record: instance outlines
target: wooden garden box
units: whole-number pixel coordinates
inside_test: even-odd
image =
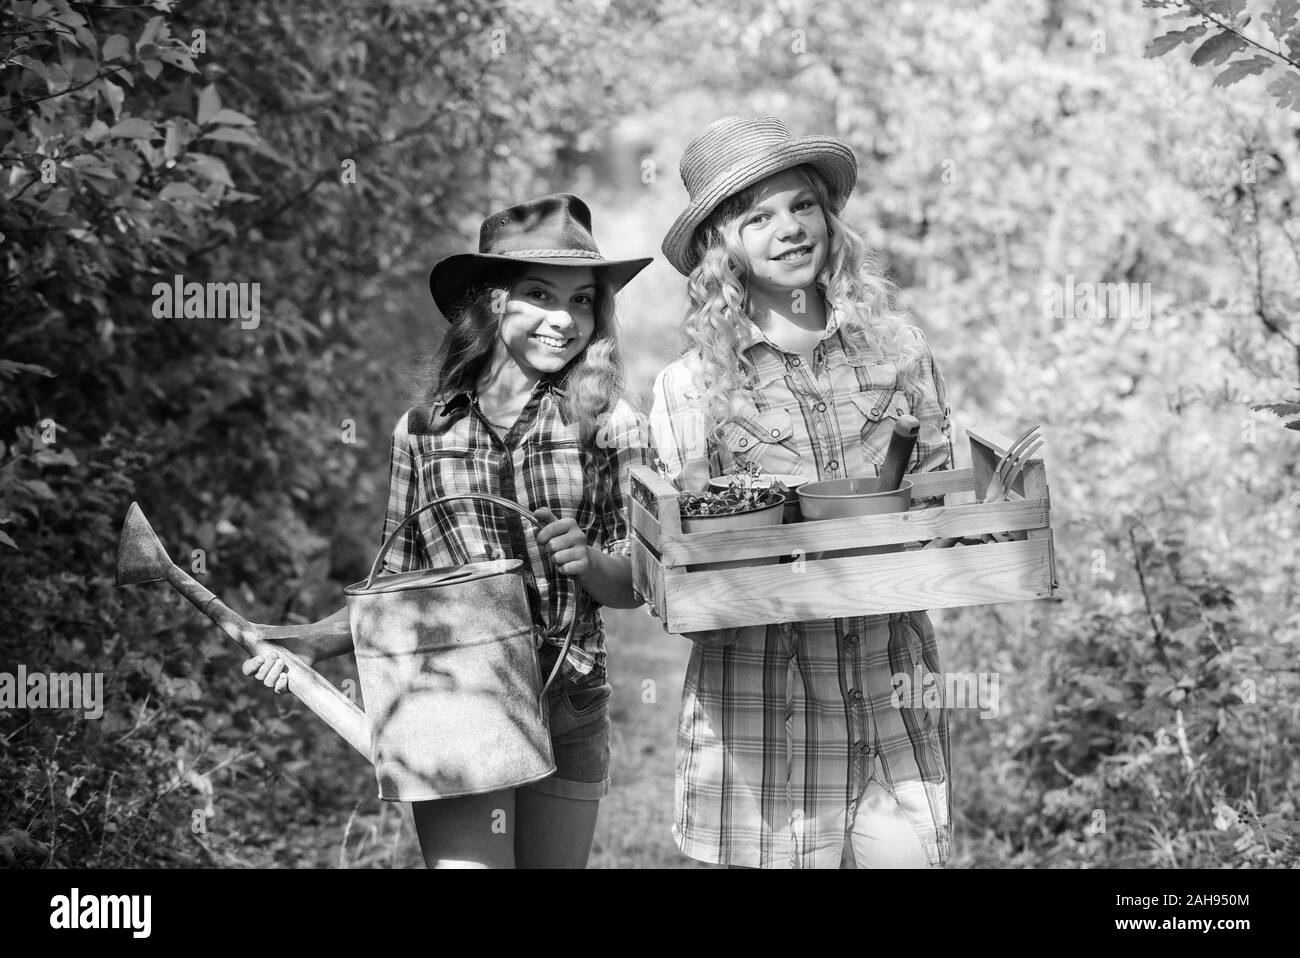
[[[785,524],[756,529],[682,533],[677,489],[647,466],[633,468],[630,513],[635,588],[669,632],[679,633],[740,626],[1050,598],[1057,588],[1046,475],[1041,456],[1030,460],[1010,491],[1008,501],[959,504],[959,499],[982,498],[996,464],[1012,442],[994,431],[967,429],[973,467],[910,475],[913,499],[943,496],[943,506],[902,513]],[[931,539],[1012,532],[1012,541],[807,560],[808,555],[836,549],[897,545]],[[701,570],[687,566],[755,559],[753,565]]]

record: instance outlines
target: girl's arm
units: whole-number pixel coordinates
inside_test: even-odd
[[[686,491],[700,492],[707,488],[712,463],[710,459],[706,434],[708,424],[703,410],[691,400],[695,391],[689,370],[680,362],[668,366],[656,376],[652,393],[652,407],[649,418],[651,456],[665,463],[669,479]]]
[[[631,560],[627,556],[608,554],[588,545],[589,571],[577,578],[583,588],[598,602],[602,605],[614,608],[636,608],[642,604],[633,591]]]
[[[600,509],[600,549],[589,545],[587,571],[578,577],[582,587],[600,603],[613,608],[635,608],[642,605],[633,588],[630,537],[627,514],[631,495],[631,469],[637,465],[649,465],[651,461],[650,441],[641,416],[623,400],[612,409],[604,426],[597,435],[599,469],[605,494]]]
[[[669,478],[678,482],[679,487],[687,491],[704,492],[707,488],[711,462],[707,440],[707,422],[704,412],[689,399],[695,394],[690,374],[682,363],[673,363],[656,376],[652,394],[652,408],[649,418],[651,455],[663,461],[668,468]],[[742,633],[742,628],[726,628],[683,633],[685,637],[702,646],[722,646],[734,642]]]
[[[627,403],[619,401],[609,413],[595,438],[594,458],[600,493],[594,530],[599,546],[593,545],[572,517],[557,518],[551,509],[542,506],[533,513],[545,525],[537,534],[537,544],[549,554],[561,572],[576,579],[585,591],[599,604],[616,608],[635,608],[642,604],[634,592],[626,507],[630,499],[630,473],[633,465],[649,464],[648,437],[635,411]]]
[[[951,408],[948,404],[946,385],[929,344],[919,327],[911,326],[911,331],[918,341],[921,351],[919,370],[921,380],[918,393],[909,396],[913,415],[920,421],[920,430],[914,455],[914,464],[909,471],[915,473],[954,469],[955,465]]]
[[[557,518],[551,509],[543,506],[533,513],[545,525],[537,534],[538,547],[548,554],[562,573],[575,578],[586,592],[599,604],[616,608],[635,608],[641,604],[633,590],[630,558],[594,547],[588,543],[586,534],[572,517]]]
[[[910,326],[912,333],[918,339],[922,352],[920,363],[921,383],[919,394],[910,397],[913,413],[921,423],[915,455],[914,473],[953,469],[956,465],[953,441],[953,423],[947,397],[946,385],[927,339],[919,327]],[[911,544],[910,548],[949,548],[967,539],[943,537],[923,542]],[[925,502],[921,509],[942,505],[942,499]]]

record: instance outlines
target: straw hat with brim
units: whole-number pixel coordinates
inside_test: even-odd
[[[606,260],[601,256],[592,234],[590,210],[581,199],[571,194],[554,194],[530,200],[492,214],[483,223],[480,230],[479,252],[450,255],[438,262],[431,271],[429,281],[432,296],[444,317],[451,317],[472,289],[517,273],[529,264],[580,267],[589,267],[616,292],[652,261],[652,257],[624,260]]]
[[[794,137],[783,123],[775,117],[727,117],[717,120],[685,148],[680,164],[680,174],[691,201],[676,219],[661,245],[667,260],[681,273],[688,276],[698,260],[690,245],[695,231],[726,198],[776,173],[807,163],[820,173],[830,191],[833,211],[840,212],[857,182],[857,163],[852,149],[842,140],[825,136]]]

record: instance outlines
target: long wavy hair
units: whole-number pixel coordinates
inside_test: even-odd
[[[438,351],[423,364],[419,401],[427,407],[454,393],[475,391],[480,377],[488,368],[500,343],[499,328],[512,285],[523,269],[499,272],[492,283],[470,289],[459,306],[451,310],[451,325]],[[599,432],[618,401],[627,399],[624,365],[618,344],[618,325],[614,291],[598,271],[594,271],[596,284],[594,332],[582,352],[555,375],[563,393],[557,397],[564,417],[578,424],[580,442],[587,451],[597,448]],[[583,456],[588,487],[599,491],[603,483],[589,456]]]
[[[689,307],[682,326],[686,340],[683,354],[697,358],[696,374],[701,392],[699,399],[711,423],[709,437],[717,441],[730,420],[754,410],[755,368],[741,349],[756,314],[748,295],[748,263],[740,237],[744,214],[752,207],[761,186],[761,181],[726,198],[697,229],[691,241],[699,261],[688,278]],[[906,328],[906,314],[896,306],[897,287],[883,274],[883,261],[847,223],[832,211],[830,194],[822,177],[812,166],[802,165],[793,168],[805,177],[827,219],[830,253],[814,281],[828,308],[836,309],[841,335],[848,349],[873,348],[898,367],[900,388],[917,392],[922,384],[918,365],[922,350]]]

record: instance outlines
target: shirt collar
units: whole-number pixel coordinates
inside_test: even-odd
[[[763,342],[779,354],[785,354],[783,350],[770,339],[765,332],[752,322],[748,321],[741,328],[739,347],[742,351],[746,351]],[[829,340],[837,333],[841,321],[836,307],[828,304],[827,309],[827,320],[825,329],[820,339],[821,343]]]
[[[455,410],[468,407],[472,398],[473,390],[446,391],[439,398],[434,400],[433,406],[442,408],[443,415],[449,415]],[[557,374],[549,374],[540,378],[533,388],[529,401],[540,393],[547,392],[557,397],[567,397],[567,388],[563,379]]]

